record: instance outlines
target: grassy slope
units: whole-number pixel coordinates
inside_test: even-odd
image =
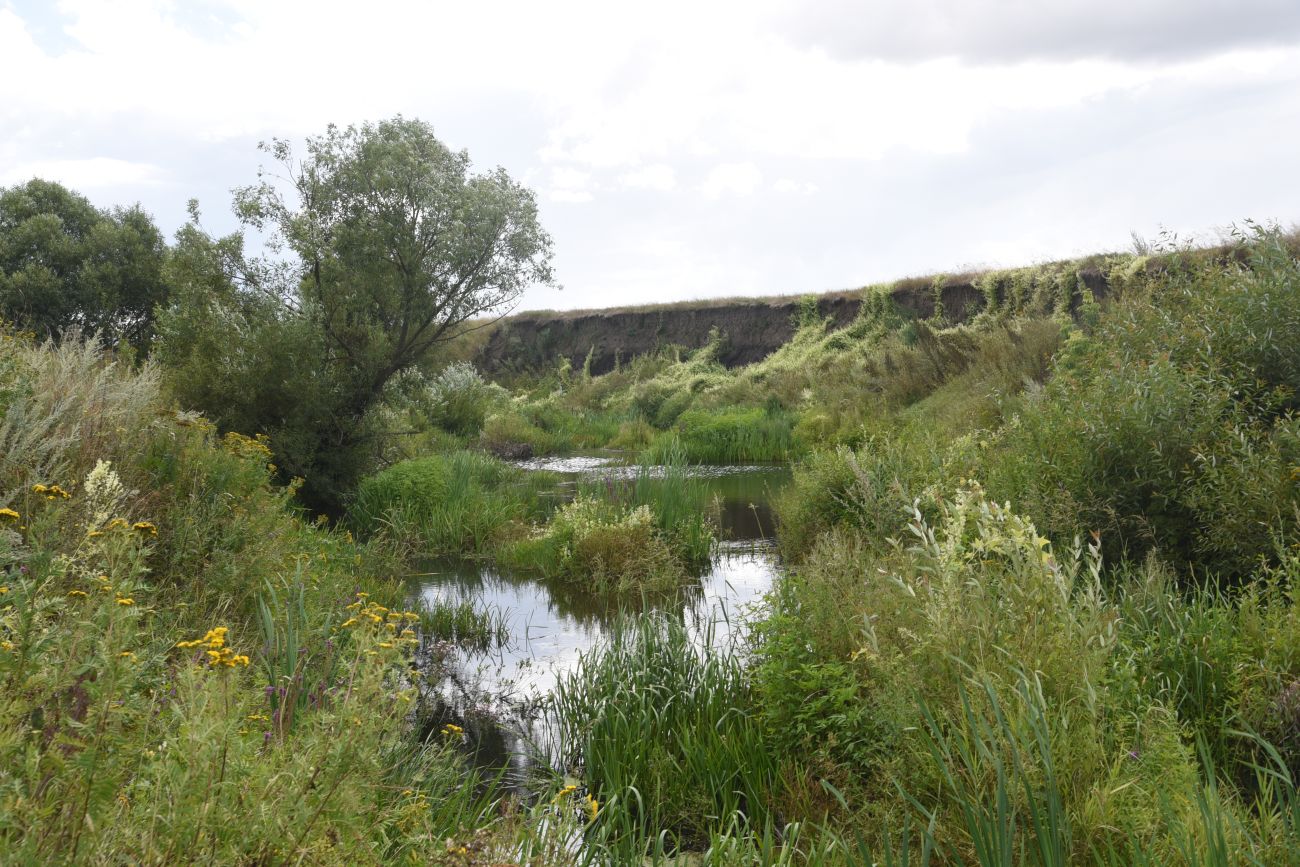
[[[1008,281],[1020,299],[956,328],[912,320],[879,306],[844,332],[827,334],[814,322],[763,364],[724,371],[703,354],[641,360],[605,377],[550,377],[531,391],[533,404],[626,415],[624,424],[646,425],[643,439],[685,438],[687,423],[752,412],[791,419],[804,458],[780,510],[783,548],[791,568],[758,629],[755,659],[742,689],[722,659],[715,680],[681,689],[660,645],[619,643],[587,661],[567,705],[576,733],[627,683],[678,697],[671,706],[621,715],[584,746],[600,798],[628,804],[608,824],[612,844],[628,857],[662,829],[649,848],[709,844],[713,861],[741,863],[786,834],[771,856],[848,864],[932,847],[941,863],[1291,863],[1300,840],[1300,737],[1295,695],[1300,678],[1300,626],[1292,601],[1300,566],[1300,442],[1293,416],[1300,379],[1300,270],[1293,238],[1264,233],[1231,251],[1175,251],[1156,260],[1112,260],[1114,297],[1101,306],[1085,296],[1068,318],[1034,280]],[[763,738],[764,761],[735,768],[712,741],[678,730],[652,755],[639,746],[669,713],[716,727],[746,721],[730,739]],[[703,802],[689,815],[663,813],[666,804],[690,804],[727,773],[745,779],[746,821],[726,816],[729,801]],[[638,756],[639,772],[610,764],[621,753]],[[737,703],[724,717],[714,707],[724,693]]]

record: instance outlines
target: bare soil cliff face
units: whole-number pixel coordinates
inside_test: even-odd
[[[616,364],[670,345],[693,350],[706,345],[714,328],[725,337],[717,359],[728,368],[758,362],[792,338],[805,302],[798,298],[749,299],[643,308],[561,312],[523,313],[504,319],[491,333],[476,362],[488,372],[522,371],[551,365],[566,357],[575,369],[581,368],[590,353],[592,374],[608,373]],[[969,279],[958,278],[937,286],[930,280],[899,281],[887,294],[900,313],[922,319],[932,318],[940,306],[948,323],[963,323],[984,308],[986,294]],[[862,301],[861,293],[834,293],[815,298],[819,315],[830,320],[832,330],[847,327],[858,314]],[[1106,280],[1101,270],[1080,270],[1080,282],[1100,297],[1108,293]]]

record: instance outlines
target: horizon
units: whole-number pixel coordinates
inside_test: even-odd
[[[0,0],[0,187],[38,176],[76,189],[99,207],[140,203],[170,239],[197,197],[208,229],[223,234],[236,228],[229,190],[256,181],[259,139],[303,137],[399,113],[429,121],[448,146],[467,150],[479,171],[499,165],[537,193],[543,224],[555,238],[557,277],[566,289],[530,288],[514,311],[595,309],[740,297],[823,294],[924,274],[1020,266],[1130,247],[1130,237],[1153,238],[1163,230],[1206,244],[1246,219],[1292,226],[1300,219],[1300,177],[1284,170],[1300,125],[1300,6],[1277,1],[1056,5],[1052,9],[932,0],[913,13],[892,0],[862,10],[847,2],[672,5],[646,16],[585,2],[550,11],[507,2],[469,8],[378,2],[360,17],[344,5],[211,0],[203,2],[64,0],[55,6]]]

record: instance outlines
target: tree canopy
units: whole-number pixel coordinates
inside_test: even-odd
[[[426,122],[398,118],[339,129],[308,139],[301,158],[286,140],[262,144],[277,166],[259,171],[258,183],[235,191],[235,209],[246,228],[264,233],[268,255],[247,257],[241,235],[213,240],[193,224],[180,232],[172,269],[179,299],[165,319],[170,364],[190,372],[176,380],[184,398],[208,411],[224,426],[269,433],[285,471],[306,477],[305,499],[323,508],[333,507],[351,482],[357,453],[382,433],[372,416],[393,376],[424,361],[470,320],[509,308],[530,284],[553,282],[551,237],[541,228],[534,195],[500,168],[476,175],[467,153],[449,150]]]
[[[139,207],[98,210],[84,197],[54,182],[37,179],[0,191],[0,315],[30,328],[42,337],[58,336],[73,328],[96,333],[110,343],[127,342],[144,349],[151,339],[155,306],[167,299],[168,287],[162,276],[166,252],[165,241],[150,216]]]

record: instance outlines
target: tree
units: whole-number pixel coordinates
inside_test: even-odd
[[[224,386],[219,407],[198,403],[222,422],[236,418],[270,435],[283,468],[306,478],[305,498],[316,507],[335,508],[352,483],[361,451],[380,433],[373,416],[388,383],[401,371],[421,363],[470,320],[511,306],[530,283],[553,283],[551,238],[540,226],[534,195],[501,169],[473,175],[467,153],[448,150],[426,123],[399,118],[328,131],[307,140],[305,157],[297,159],[288,141],[274,140],[261,146],[279,165],[278,174],[262,170],[257,184],[236,190],[235,209],[246,227],[264,232],[271,257],[246,258],[237,239],[208,240],[192,225],[188,239],[178,236],[178,261],[208,262],[191,269],[195,275],[219,266],[228,289],[186,293],[187,310],[176,309],[167,321],[172,355],[194,355],[200,343],[225,360],[204,362],[237,369],[245,385],[233,404]],[[249,350],[236,357],[205,336],[203,322],[218,317]],[[253,357],[280,357],[273,374]],[[294,404],[295,390],[314,403],[310,408]],[[204,283],[192,276],[177,278],[191,286]],[[285,345],[293,346],[293,359],[285,358]],[[210,308],[206,315],[195,311],[199,303]]]
[[[168,288],[162,276],[167,251],[161,234],[149,215],[138,207],[98,210],[84,197],[56,183],[34,179],[25,184],[0,190],[0,314],[46,337],[56,337],[73,328],[97,334],[112,344],[126,342],[145,350],[152,336],[155,307],[167,300]]]

